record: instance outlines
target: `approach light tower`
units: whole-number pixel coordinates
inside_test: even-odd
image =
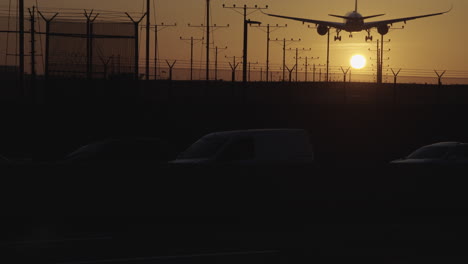
[[[287,23],[283,26],[276,24],[276,26],[268,24],[266,26],[262,26],[258,25],[253,27],[258,28],[263,31],[267,33],[267,37],[266,56],[266,82],[269,82],[269,76],[270,62],[269,58],[270,52],[270,34],[274,31],[278,30],[279,28],[283,28],[287,27]],[[262,29],[262,28],[266,28],[266,31]]]
[[[209,76],[210,65],[209,67],[210,61],[210,36],[211,32],[210,31],[211,27],[210,22],[210,15],[211,17],[210,10],[210,0],[206,0],[206,25],[202,25],[198,27],[206,28],[206,81],[209,81],[210,75]],[[197,27],[199,26],[194,26]]]
[[[223,8],[228,8],[236,10],[237,9],[243,9],[244,25],[243,49],[243,83],[247,82],[247,64],[248,64],[247,60],[248,52],[247,53],[248,47],[248,27],[246,26],[254,24],[259,25],[262,23],[258,21],[255,21],[247,20],[247,16],[256,12],[263,9],[268,9],[268,5],[264,7],[259,7],[256,5],[253,7],[247,7],[249,6],[245,5],[242,7],[236,7],[236,4],[231,7],[226,7],[223,3]],[[247,14],[247,10],[253,10],[252,12],[248,13]]]
[[[285,39],[287,38],[280,39],[276,38],[275,40],[271,40],[271,41],[278,42],[282,42],[283,50],[283,65],[282,69],[283,73],[282,72],[283,78],[283,80],[281,81],[285,82],[286,78],[286,72],[285,72],[287,67],[286,66],[286,47],[288,44],[301,41],[301,39],[295,39],[291,38],[290,40]]]

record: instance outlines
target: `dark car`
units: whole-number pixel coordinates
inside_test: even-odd
[[[404,158],[393,161],[390,164],[394,166],[401,167],[438,168],[436,167],[445,168],[468,168],[468,144],[459,142],[442,142],[421,147],[406,157]]]
[[[93,142],[81,147],[66,156],[62,161],[63,163],[86,164],[112,164],[135,163],[139,163],[164,164],[168,161],[174,159],[176,153],[170,143],[162,139],[150,137],[115,137]]]

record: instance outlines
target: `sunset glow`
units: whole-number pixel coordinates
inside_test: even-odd
[[[365,67],[366,65],[366,58],[361,55],[355,55],[351,58],[350,62],[351,66],[355,69],[361,69]]]

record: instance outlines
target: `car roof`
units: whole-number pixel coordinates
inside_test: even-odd
[[[464,145],[468,145],[468,144],[459,142],[438,142],[440,143],[436,143],[426,146],[427,147],[431,146],[442,147],[451,147]]]
[[[262,134],[266,134],[295,133],[304,133],[307,131],[303,129],[248,129],[246,130],[241,130],[223,131],[211,133],[206,135],[205,137],[214,137],[218,136],[222,137],[243,136],[255,135]]]

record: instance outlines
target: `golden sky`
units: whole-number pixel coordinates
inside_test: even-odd
[[[363,16],[385,13],[383,17],[369,20],[389,19],[426,14],[448,10],[453,3],[454,9],[445,15],[409,21],[403,30],[399,29],[392,30],[385,37],[385,41],[392,39],[385,47],[392,50],[384,55],[391,59],[384,63],[393,68],[417,69],[460,70],[468,71],[467,31],[465,22],[468,9],[468,1],[464,0],[360,0],[358,10]],[[270,6],[265,12],[290,16],[341,22],[339,18],[328,17],[328,13],[342,15],[354,9],[354,0],[246,0],[211,0],[212,23],[219,25],[229,24],[230,28],[221,28],[215,31],[214,36],[215,46],[228,47],[219,57],[226,63],[224,55],[242,57],[242,16],[232,10],[222,8],[223,3],[227,5]],[[204,34],[201,29],[188,27],[187,24],[198,25],[205,23],[206,0],[156,0],[156,23],[177,23],[178,27],[165,29],[159,33],[160,41],[160,58],[165,59],[190,60],[190,45],[178,38],[201,38]],[[298,56],[321,57],[312,63],[326,64],[326,36],[319,36],[316,31],[299,22],[266,16],[259,11],[247,17],[253,20],[261,21],[263,25],[288,24],[287,28],[278,29],[271,34],[271,39],[302,39],[297,43],[291,43],[288,48],[311,48],[310,52],[303,52]],[[44,10],[54,8],[97,9],[134,12],[143,12],[145,0],[38,0],[39,8]],[[375,50],[375,46],[364,41],[365,32],[354,33],[354,38],[349,38],[347,32],[342,32],[343,42],[331,42],[331,65],[348,67],[351,56],[355,54],[362,54],[368,59],[377,57],[369,49]],[[266,56],[266,34],[258,29],[249,28],[249,61],[265,64]],[[282,47],[279,42],[271,42],[271,59],[272,67],[280,68],[282,61]],[[199,43],[194,47],[197,66],[203,66],[202,62],[205,58],[203,46]],[[287,52],[287,65],[294,65],[294,52]],[[25,0],[27,8],[32,6],[37,0]],[[397,23],[393,27],[401,27],[404,23]],[[378,37],[378,33],[374,31],[374,40]]]

